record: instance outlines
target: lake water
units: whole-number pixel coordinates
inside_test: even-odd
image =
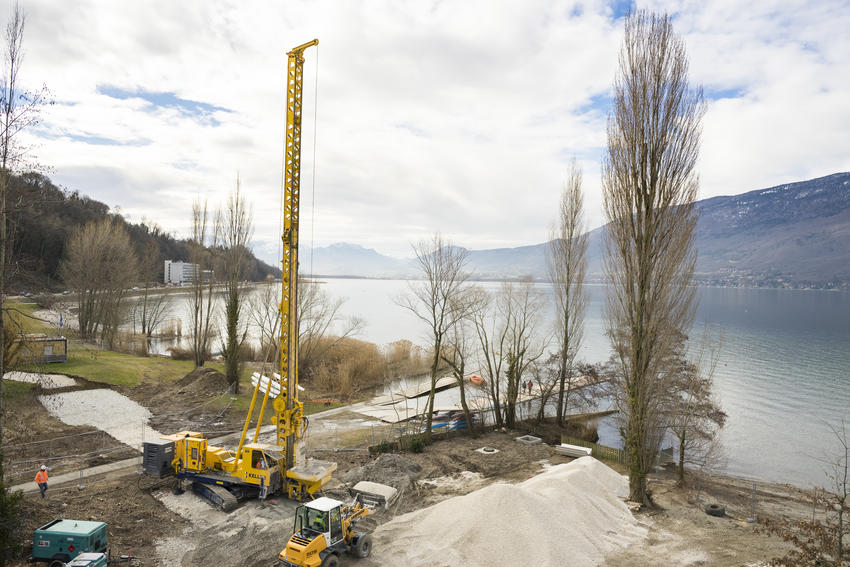
[[[722,349],[715,375],[716,394],[729,417],[721,435],[728,459],[721,472],[738,476],[790,483],[806,487],[827,482],[823,460],[838,454],[838,444],[827,426],[850,414],[850,293],[825,291],[713,288],[699,288],[700,303],[692,336],[699,337],[707,323],[711,337],[722,340]],[[328,279],[325,284],[331,295],[348,298],[343,311],[363,317],[368,324],[359,338],[382,344],[406,338],[427,346],[427,331],[415,317],[392,300],[408,288],[408,282],[391,280]],[[609,358],[609,344],[604,332],[603,310],[605,299],[605,286],[591,284],[583,347],[578,357],[591,362],[603,362]],[[486,282],[479,284],[493,292],[500,290],[500,283]],[[549,284],[537,284],[546,295],[552,295]]]
[[[850,292],[752,289],[701,288],[699,309],[692,336],[699,337],[707,323],[711,337],[722,339],[722,349],[715,375],[715,393],[729,417],[721,435],[728,459],[721,471],[737,476],[789,483],[805,487],[826,483],[824,459],[836,456],[839,448],[827,424],[837,425],[844,416],[850,417]],[[407,338],[424,346],[429,344],[426,327],[408,311],[398,306],[393,300],[408,289],[407,281],[391,280],[327,279],[323,284],[332,296],[346,298],[343,314],[361,316],[367,324],[358,338],[381,345]],[[609,358],[609,344],[604,334],[603,311],[606,287],[592,284],[585,324],[585,339],[579,357],[589,362],[603,362]],[[176,296],[170,310],[173,316],[186,317],[185,295]],[[614,430],[609,427],[600,432],[608,443],[616,443]],[[486,282],[478,284],[492,292],[500,290],[500,283]],[[547,297],[552,297],[549,284],[536,284]],[[545,315],[551,320],[552,308],[550,303]]]

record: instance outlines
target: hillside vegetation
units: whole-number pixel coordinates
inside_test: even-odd
[[[129,223],[120,214],[112,213],[108,205],[75,192],[58,188],[46,176],[36,173],[27,173],[11,178],[8,197],[12,269],[10,275],[9,289],[13,292],[25,290],[58,289],[64,286],[59,273],[59,265],[63,256],[67,239],[74,230],[90,221],[111,217],[123,225],[127,231],[138,256],[142,255],[145,245],[152,240],[156,242],[159,252],[159,270],[158,281],[162,281],[163,264],[165,259],[189,261],[188,243],[165,232],[154,223]],[[250,256],[247,276],[250,281],[262,281],[268,274],[279,276],[280,270]],[[190,213],[187,209],[187,224]]]

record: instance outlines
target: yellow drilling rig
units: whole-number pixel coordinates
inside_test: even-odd
[[[161,476],[174,473],[185,484],[220,508],[230,510],[241,500],[254,497],[265,498],[278,492],[296,500],[310,498],[329,481],[337,463],[301,458],[300,451],[307,425],[302,403],[298,399],[298,333],[297,305],[298,273],[298,234],[301,150],[302,96],[304,50],[319,43],[315,39],[288,51],[284,174],[282,288],[280,308],[280,372],[269,377],[255,374],[253,395],[237,449],[233,451],[211,445],[201,432],[183,431],[144,444],[143,464],[145,472]],[[274,397],[272,405],[275,413],[271,419],[276,429],[275,444],[257,443],[270,394]],[[262,393],[262,401],[252,441],[246,444],[246,438],[256,403]]]

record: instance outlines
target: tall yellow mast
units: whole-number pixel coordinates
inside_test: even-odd
[[[281,323],[280,350],[280,392],[274,402],[277,430],[277,445],[283,447],[287,470],[296,465],[296,438],[302,435],[303,405],[297,398],[298,324],[297,311],[298,256],[299,199],[300,189],[302,94],[304,50],[319,43],[315,39],[288,51],[284,180],[283,229],[282,240],[282,291],[280,307]]]

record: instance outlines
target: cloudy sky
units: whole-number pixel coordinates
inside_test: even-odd
[[[476,249],[534,244],[546,241],[570,158],[575,156],[583,168],[588,228],[601,225],[600,162],[606,141],[605,128],[627,1],[462,0],[450,1],[161,1],[23,0],[27,19],[21,80],[29,88],[46,83],[56,100],[30,134],[34,156],[56,183],[109,204],[134,221],[150,219],[180,237],[187,234],[192,200],[199,196],[215,208],[233,188],[238,174],[255,214],[254,252],[271,263],[278,259],[286,51],[315,37],[321,44],[305,52],[301,236],[307,244],[355,243],[398,257],[410,256],[410,244],[438,230],[461,246]],[[691,83],[702,86],[708,100],[699,170],[702,197],[737,193],[850,169],[850,1],[649,1],[637,6],[670,13],[691,57]],[[1,18],[11,12],[10,0],[2,0]]]

